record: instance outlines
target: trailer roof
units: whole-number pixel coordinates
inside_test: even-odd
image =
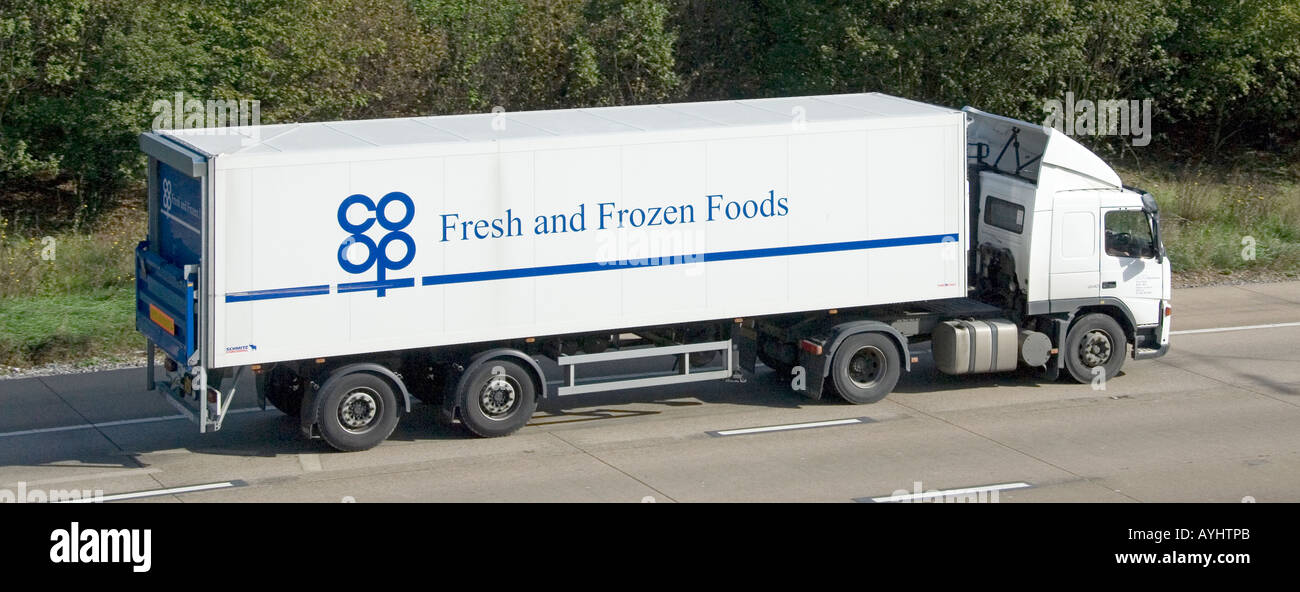
[[[696,128],[783,124],[799,118],[810,124],[852,120],[874,120],[951,113],[958,111],[878,93],[852,94],[611,107],[455,115],[180,130],[157,130],[210,156],[229,154],[281,153],[388,146],[481,142],[499,140],[681,130]]]

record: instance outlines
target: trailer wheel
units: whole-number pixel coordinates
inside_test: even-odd
[[[296,417],[300,415],[302,403],[305,392],[303,379],[298,375],[285,366],[277,365],[268,372],[262,385],[264,398],[281,412],[292,417]]]
[[[535,387],[531,373],[519,364],[505,359],[493,359],[486,362],[471,372],[462,383],[461,392],[457,393],[462,423],[473,433],[481,437],[497,437],[509,435],[523,427],[535,412],[537,405]]]
[[[1127,337],[1118,322],[1109,315],[1102,313],[1090,313],[1078,319],[1068,332],[1061,354],[1064,358],[1066,368],[1074,379],[1081,383],[1091,383],[1100,373],[1095,368],[1102,368],[1106,380],[1116,377],[1122,367],[1128,352]]]
[[[320,434],[325,441],[338,450],[350,452],[370,449],[380,444],[392,434],[398,422],[398,400],[390,384],[384,378],[365,372],[357,372],[342,377],[332,383],[327,392],[320,393],[317,417]]]
[[[897,347],[889,337],[880,333],[865,333],[849,337],[839,345],[834,354],[831,366],[831,379],[836,391],[846,401],[856,404],[874,403],[884,398],[893,390],[900,376],[900,358]]]

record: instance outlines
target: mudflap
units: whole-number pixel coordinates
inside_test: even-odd
[[[825,369],[829,367],[828,357],[824,355],[819,355],[800,350],[798,359],[799,365],[793,378],[792,388],[809,399],[818,400],[823,398],[826,379]],[[797,384],[801,376],[803,381],[803,385]]]

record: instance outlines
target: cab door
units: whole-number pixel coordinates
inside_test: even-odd
[[[1095,191],[1065,191],[1056,193],[1053,206],[1052,239],[1050,270],[1050,300],[1061,301],[1082,298],[1095,298],[1099,296],[1099,251],[1098,238],[1100,223],[1098,219],[1099,197]]]
[[[1141,208],[1115,207],[1101,209],[1103,220],[1103,248],[1100,254],[1100,296],[1120,299],[1131,312],[1137,325],[1154,325],[1159,323],[1163,288],[1163,268],[1167,261],[1157,262],[1157,248],[1149,216]]]

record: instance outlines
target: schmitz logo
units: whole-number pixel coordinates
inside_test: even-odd
[[[412,262],[416,251],[415,242],[409,234],[403,231],[412,221],[415,213],[413,203],[410,197],[400,192],[390,192],[376,203],[368,195],[354,194],[343,200],[339,207],[337,216],[340,227],[350,234],[339,247],[337,258],[342,269],[351,274],[364,273],[377,266],[377,279],[373,282],[362,282],[340,285],[340,292],[375,290],[379,297],[384,297],[388,288],[413,286],[413,279],[389,280],[385,272],[403,269]],[[377,242],[365,234],[377,222],[382,229],[388,231]],[[349,220],[349,212],[359,207],[370,214],[356,224]],[[389,256],[389,247],[394,243],[400,243],[405,251],[396,261]],[[400,204],[404,211],[401,218],[395,219],[389,217],[389,209],[392,204]],[[364,247],[364,257],[358,257],[359,247]]]
[[[49,537],[53,544],[50,550],[50,561],[55,564],[76,563],[118,563],[131,565],[134,573],[143,573],[151,570],[151,529],[90,529],[82,530],[78,522],[72,522],[69,529],[55,529]]]

